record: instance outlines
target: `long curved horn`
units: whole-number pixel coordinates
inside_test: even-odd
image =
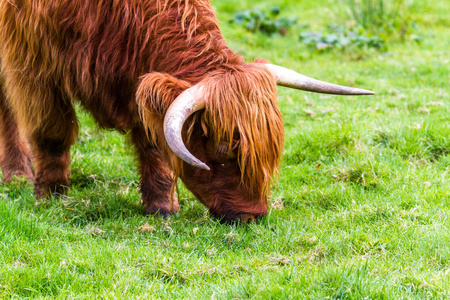
[[[279,66],[271,64],[266,64],[266,66],[272,74],[276,77],[277,85],[279,85],[291,88],[313,92],[329,94],[344,95],[371,95],[376,94],[372,91],[337,85],[329,83],[314,79],[298,73],[289,69]]]
[[[167,142],[170,148],[180,159],[193,166],[206,170],[210,170],[210,168],[191,154],[186,147],[182,138],[182,131],[183,125],[187,118],[195,112],[202,109],[206,106],[206,101],[203,96],[203,87],[196,85],[181,93],[170,106],[167,111],[164,120],[164,134]]]

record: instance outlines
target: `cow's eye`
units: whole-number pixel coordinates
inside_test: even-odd
[[[220,143],[217,148],[216,155],[219,157],[226,157],[229,151],[229,145],[228,145],[224,143]]]
[[[228,143],[220,143],[217,148],[216,154],[218,158],[235,158],[236,156],[235,151],[236,151],[235,147],[230,147]]]

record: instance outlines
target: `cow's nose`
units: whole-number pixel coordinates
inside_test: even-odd
[[[256,218],[254,215],[250,214],[246,214],[241,216],[241,222],[246,223],[253,222],[257,219]]]

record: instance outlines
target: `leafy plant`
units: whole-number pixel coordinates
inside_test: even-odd
[[[379,36],[367,33],[362,27],[351,29],[338,26],[329,26],[328,33],[312,32],[304,32],[300,34],[300,41],[311,48],[320,52],[335,49],[347,50],[353,48],[373,48],[383,50],[387,48],[384,39]]]
[[[248,31],[255,32],[259,31],[267,35],[271,36],[275,34],[285,35],[288,29],[292,27],[297,21],[297,17],[288,18],[284,17],[279,17],[281,11],[280,8],[275,6],[270,9],[269,13],[264,12],[259,9],[251,9],[240,12],[239,11],[231,21],[229,22],[241,25],[247,29]]]

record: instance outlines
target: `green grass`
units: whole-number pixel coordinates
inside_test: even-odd
[[[229,45],[251,60],[259,56],[323,80],[375,90],[377,96],[356,98],[321,95],[279,88],[279,104],[284,117],[286,133],[285,155],[278,183],[274,185],[269,215],[258,223],[237,226],[223,225],[208,216],[208,211],[180,184],[181,213],[166,220],[145,215],[140,204],[137,173],[132,153],[120,133],[97,130],[91,117],[80,111],[80,139],[72,151],[72,189],[67,197],[45,201],[36,206],[31,183],[19,178],[8,184],[0,184],[0,298],[147,299],[151,298],[216,299],[274,298],[380,299],[450,298],[450,137],[449,60],[450,38],[448,13],[449,5],[446,0],[410,5],[411,18],[423,28],[426,38],[422,45],[393,43],[389,45],[389,53],[371,52],[360,58],[336,51],[320,55],[312,53],[299,42],[294,29],[285,38],[270,38],[260,34],[252,34],[227,22],[237,11],[257,7],[263,9],[279,4],[284,15],[298,16],[300,23],[319,28],[331,22],[339,23],[339,4],[334,1],[279,0],[270,2],[229,0],[213,2]],[[147,222],[149,231],[138,230]]]

